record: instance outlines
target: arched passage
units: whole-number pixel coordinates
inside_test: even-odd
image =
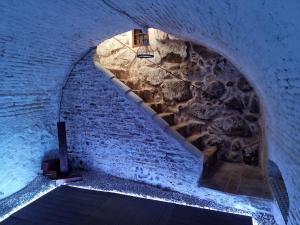
[[[168,123],[169,129],[176,131],[188,142],[195,146],[199,152],[203,152],[204,158],[203,171],[201,184],[221,190],[239,194],[269,197],[268,183],[266,179],[265,170],[266,152],[263,135],[264,122],[260,111],[259,100],[253,88],[239,71],[224,57],[202,46],[183,40],[161,31],[152,28],[148,30],[150,46],[153,52],[154,57],[149,59],[140,59],[136,57],[138,50],[142,50],[133,43],[135,36],[134,31],[123,33],[106,40],[98,45],[94,60],[110,71],[144,101],[146,105],[156,111],[158,116]]]

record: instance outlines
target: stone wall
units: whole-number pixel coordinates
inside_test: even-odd
[[[187,136],[199,134],[201,138],[197,140],[197,146],[202,150],[209,146],[217,146],[219,159],[234,163],[243,163],[257,167],[263,160],[264,147],[262,143],[261,118],[258,98],[253,88],[246,79],[232,64],[229,60],[203,46],[182,40],[161,31],[149,28],[150,45],[154,52],[154,58],[149,60],[136,58],[130,44],[132,37],[132,32],[123,33],[105,41],[98,45],[96,60],[122,80],[126,81],[138,94],[147,91],[148,97],[142,96],[147,101],[163,104],[163,112],[175,112],[175,124],[186,123],[191,124]],[[137,46],[133,50],[138,51]]]
[[[138,108],[133,101],[128,100],[124,94],[111,82],[111,80],[95,67],[93,60],[94,50],[80,60],[72,70],[63,92],[63,98],[61,112],[61,119],[66,122],[69,157],[73,168],[80,169],[97,171],[98,170],[117,176],[143,182],[161,187],[192,194],[197,189],[202,167],[202,159],[183,148],[180,144],[173,140],[154,123],[149,115],[144,114],[142,110]]]

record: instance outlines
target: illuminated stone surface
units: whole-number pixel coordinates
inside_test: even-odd
[[[128,32],[118,35],[101,43],[97,47],[97,54],[95,58],[101,65],[110,70],[125,84],[132,88],[147,104],[155,103],[163,106],[152,108],[159,113],[174,113],[174,120],[170,125],[176,125],[175,129],[188,140],[196,135],[207,134],[199,147],[195,141],[191,142],[201,151],[204,151],[213,145],[217,147],[218,158],[231,163],[243,163],[255,166],[260,165],[264,167],[264,148],[262,141],[261,126],[263,122],[260,115],[258,99],[253,88],[238,70],[227,59],[203,46],[179,39],[169,39],[170,35],[152,28],[149,31],[149,40],[155,50],[154,58],[149,61],[133,58],[134,52],[139,48],[131,46],[132,33]],[[203,123],[201,129],[192,128],[193,123]],[[232,143],[239,141],[239,147],[231,148]],[[257,150],[250,153],[249,149],[253,149],[254,144]],[[212,165],[210,170],[216,169],[217,165]],[[145,93],[152,93],[151,99]],[[249,120],[249,116],[255,118]],[[214,139],[216,141],[205,141]]]

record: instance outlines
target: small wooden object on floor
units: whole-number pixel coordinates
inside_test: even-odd
[[[52,159],[43,161],[42,163],[42,167],[43,175],[44,175],[51,179],[56,180],[56,184],[59,185],[71,182],[82,180],[82,176],[77,174],[74,174],[70,173],[68,163],[67,147],[66,132],[65,122],[58,122],[57,125],[58,131],[59,153],[59,158]]]

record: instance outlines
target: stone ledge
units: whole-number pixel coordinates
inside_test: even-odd
[[[128,94],[131,90],[132,89],[125,85],[125,84],[115,77],[109,80],[114,84],[119,87],[119,89],[127,95],[127,92]]]

